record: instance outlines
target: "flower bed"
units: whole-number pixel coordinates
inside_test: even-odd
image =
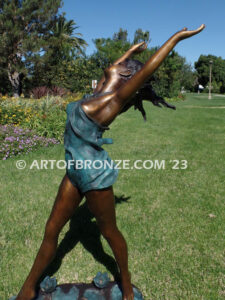
[[[60,142],[54,138],[48,138],[39,136],[35,134],[32,130],[26,129],[21,128],[13,125],[0,125],[0,159],[6,160],[11,157],[21,154],[27,154],[32,151],[37,149],[40,147],[47,147],[51,145],[59,144]]]
[[[66,118],[65,108],[68,103],[72,101],[75,101],[81,98],[81,95],[71,95],[66,98],[58,97],[51,96],[40,99],[8,98],[4,96],[0,99],[0,124],[4,125],[11,124],[22,127],[23,128],[27,128],[35,131],[38,136],[54,138],[63,143],[63,136]]]

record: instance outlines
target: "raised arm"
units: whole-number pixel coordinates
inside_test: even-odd
[[[205,27],[204,23],[198,29],[191,31],[187,31],[187,28],[184,28],[180,31],[176,33],[157,51],[145,64],[140,71],[139,71],[120,88],[116,93],[116,95],[119,101],[121,106],[125,105],[129,99],[143,84],[154,72],[157,69],[177,43],[182,40],[190,37],[197,34],[202,31]]]
[[[157,69],[177,43],[182,40],[190,37],[202,31],[205,27],[205,25],[201,25],[197,30],[189,31],[185,28],[175,34],[159,49],[156,52],[143,66],[143,67],[128,80],[124,80],[125,74],[122,74],[124,67],[126,70],[126,64],[122,65],[118,65],[112,66],[106,70],[106,78],[108,73],[110,77],[106,79],[106,83],[102,90],[109,92],[103,95],[100,95],[82,104],[83,109],[89,117],[93,119],[101,125],[108,126],[124,108],[136,91],[140,89],[144,83],[153,73]]]
[[[132,56],[132,55],[137,54],[142,52],[147,48],[147,44],[145,42],[141,42],[141,43],[136,44],[132,46],[129,50],[114,62],[113,65],[117,65],[117,64],[121,63]],[[105,76],[103,75],[94,91],[94,93],[98,93],[102,88],[105,81]]]
[[[142,42],[134,45],[123,55],[113,63],[115,65],[121,63],[132,56],[132,55],[137,54],[142,52],[147,48],[147,44],[144,42]]]

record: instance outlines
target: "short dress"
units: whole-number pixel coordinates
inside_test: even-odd
[[[69,103],[66,108],[67,116],[66,126],[64,136],[65,158],[67,165],[66,169],[67,175],[73,185],[79,189],[82,194],[90,190],[97,190],[109,187],[115,182],[118,175],[118,170],[106,151],[101,146],[104,144],[111,144],[113,143],[112,139],[106,138],[102,138],[104,131],[110,129],[107,127],[101,126],[87,116],[81,105],[86,99],[82,99],[78,101]]]

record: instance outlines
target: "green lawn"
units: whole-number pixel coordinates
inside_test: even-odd
[[[113,159],[148,160],[165,160],[165,169],[120,170],[120,175],[114,187],[117,203],[116,207],[118,224],[128,243],[129,251],[129,261],[133,283],[140,288],[146,299],[167,299],[172,300],[183,299],[209,300],[225,299],[224,262],[224,222],[225,224],[224,195],[225,177],[224,173],[225,123],[225,109],[219,107],[225,106],[225,98],[215,96],[210,102],[205,95],[190,95],[184,101],[176,104],[178,110],[160,109],[146,102],[147,122],[143,122],[141,114],[132,109],[119,117],[112,125],[110,132],[105,132],[105,137],[112,137],[115,143],[105,147]],[[59,145],[48,149],[43,149],[25,156],[0,162],[2,171],[0,201],[1,216],[0,239],[0,264],[1,268],[0,299],[4,300],[18,292],[31,266],[41,241],[46,220],[50,212],[60,182],[65,170],[41,170],[33,169],[17,170],[15,164],[17,159],[25,159],[28,167],[33,160],[49,159],[64,159],[63,145]],[[83,203],[77,214],[65,227],[60,237],[60,250],[54,263],[51,268],[59,283],[72,282],[90,282],[97,272],[113,269],[112,254],[107,244],[99,234],[95,221],[88,213]],[[171,160],[187,160],[188,169],[172,169]]]

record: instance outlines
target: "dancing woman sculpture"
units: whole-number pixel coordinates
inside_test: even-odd
[[[94,95],[86,99],[71,103],[67,107],[67,120],[65,134],[65,140],[66,160],[68,164],[67,173],[64,177],[61,184],[51,213],[46,225],[44,237],[40,248],[31,270],[16,300],[32,300],[35,296],[35,289],[37,282],[44,271],[55,255],[57,244],[59,234],[62,228],[71,217],[85,195],[90,210],[96,218],[99,229],[108,242],[112,249],[120,271],[123,300],[133,300],[134,297],[128,267],[128,261],[127,246],[125,241],[116,224],[116,220],[114,202],[114,196],[112,186],[117,176],[117,170],[110,168],[91,169],[87,168],[79,169],[75,168],[71,161],[82,160],[98,160],[111,161],[107,153],[101,147],[102,144],[112,142],[108,139],[102,138],[102,134],[130,100],[135,93],[153,73],[160,65],[169,53],[179,41],[192,36],[202,31],[206,26],[202,25],[197,30],[189,31],[185,28],[173,35],[139,70],[128,67],[129,59],[132,55],[145,50],[146,46],[144,42],[133,46],[119,59],[112,65],[107,68],[95,91]]]

